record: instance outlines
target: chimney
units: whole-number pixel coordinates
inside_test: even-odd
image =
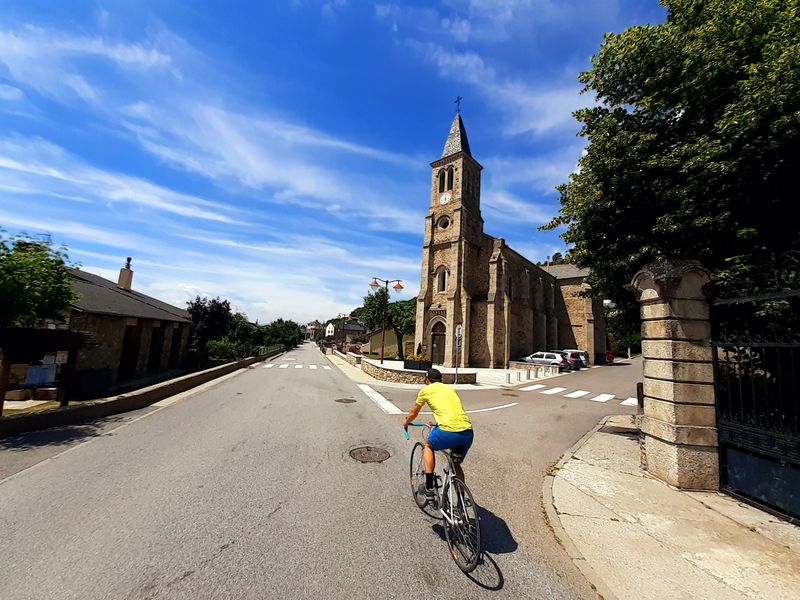
[[[129,291],[131,290],[133,274],[133,272],[130,267],[131,267],[131,257],[127,257],[126,265],[122,268],[120,270],[118,285],[119,288]]]

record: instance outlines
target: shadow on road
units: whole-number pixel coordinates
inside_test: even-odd
[[[77,444],[88,438],[102,435],[111,425],[123,421],[124,417],[109,417],[91,422],[24,433],[11,436],[0,436],[0,450],[19,451],[24,451],[32,449],[53,446],[69,446]]]

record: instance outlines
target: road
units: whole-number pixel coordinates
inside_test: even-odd
[[[636,362],[582,371],[547,380],[548,387],[527,391],[505,389],[464,391],[461,395],[476,428],[476,442],[465,464],[468,482],[480,506],[487,560],[466,578],[448,556],[441,527],[413,505],[408,484],[408,456],[412,445],[403,439],[400,416],[387,414],[308,343],[274,361],[274,367],[257,364],[243,372],[145,410],[84,426],[0,439],[0,537],[3,549],[1,599],[131,598],[485,598],[588,598],[597,597],[557,544],[542,515],[541,488],[543,472],[604,415],[635,412],[619,402],[633,395],[642,365]],[[383,448],[391,454],[386,462],[362,464],[349,457],[350,449],[365,446]],[[414,390],[373,386],[403,411],[413,403]],[[617,396],[605,402],[590,399],[605,393]],[[566,397],[575,390],[591,392],[580,397]],[[547,395],[556,386],[565,390]]]

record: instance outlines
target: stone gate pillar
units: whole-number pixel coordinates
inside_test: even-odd
[[[715,490],[719,487],[718,451],[709,313],[709,294],[710,275],[698,262],[686,261],[649,265],[635,275],[629,288],[637,294],[642,321],[642,351],[644,363],[644,413],[641,419],[643,467],[654,476],[669,484],[682,489]]]

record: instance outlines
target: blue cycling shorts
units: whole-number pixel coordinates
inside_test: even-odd
[[[455,464],[459,464],[465,457],[473,442],[473,430],[470,429],[459,432],[453,432],[445,431],[437,427],[432,429],[428,439],[428,443],[433,450],[440,451],[450,449],[452,459]]]

